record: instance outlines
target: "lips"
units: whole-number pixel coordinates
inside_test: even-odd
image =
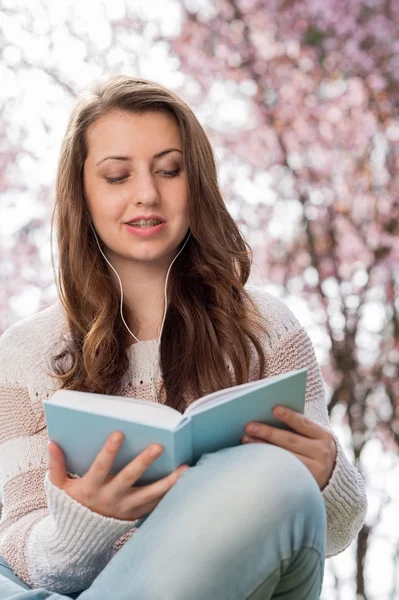
[[[154,214],[150,214],[152,215],[140,215],[126,221],[125,224],[132,223],[143,220],[143,221],[154,220],[158,220],[164,223],[167,222],[161,216]]]

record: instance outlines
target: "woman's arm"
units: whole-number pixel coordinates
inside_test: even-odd
[[[308,372],[304,415],[331,430],[326,403],[324,384],[320,368],[317,362],[313,346],[307,333],[284,303],[270,294],[261,291],[256,293],[256,301],[260,310],[265,316],[270,335],[265,344],[267,370],[264,376],[273,376],[281,373],[306,367]],[[346,456],[335,433],[332,432],[337,448],[336,462],[329,481],[322,492],[325,503],[327,519],[327,557],[338,554],[348,547],[358,534],[365,520],[367,504],[364,482],[359,472],[351,463]]]
[[[335,433],[331,432],[336,442],[337,453],[335,465],[330,479],[322,492],[326,507],[327,521],[327,557],[335,555],[346,549],[358,534],[364,522],[367,509],[367,502],[363,480],[359,472],[348,460]],[[305,407],[304,415],[331,430],[329,421],[321,372],[317,363],[312,344],[305,330],[301,329],[294,334],[283,340],[281,347],[277,349],[271,367],[270,376],[275,375],[281,372],[308,367],[308,374]]]
[[[0,553],[22,580],[32,587],[45,587],[61,593],[75,592],[88,587],[112,556],[114,542],[133,528],[136,522],[118,520],[100,515],[87,509],[51,483],[46,475],[48,466],[47,433],[42,403],[48,381],[45,376],[47,364],[43,358],[52,343],[49,332],[56,333],[57,325],[53,310],[47,310],[12,327],[0,339],[0,477],[3,508],[0,524]]]
[[[30,401],[26,391],[0,386],[0,469],[3,491],[3,512],[0,524],[0,555],[10,564],[17,576],[32,587],[42,587],[62,593],[74,592],[88,587],[112,556],[114,542],[122,535],[134,527],[135,522],[115,520],[95,513],[80,504],[50,482],[47,475],[47,432],[36,433],[32,431],[34,424],[29,408]],[[9,411],[14,411],[14,416],[10,415]]]

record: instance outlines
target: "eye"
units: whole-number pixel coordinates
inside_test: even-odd
[[[123,177],[115,178],[106,178],[107,183],[110,184],[121,182],[128,177],[126,176],[121,176]]]
[[[115,184],[120,183],[125,180],[129,176],[120,176],[122,177],[114,178],[106,178],[106,182],[109,184]],[[166,177],[170,178],[178,176],[181,172],[181,168],[179,168],[179,169],[171,171],[162,171],[160,172],[166,176]]]
[[[168,177],[175,177],[179,175],[181,171],[180,167],[179,169],[172,171],[162,171],[163,174]]]

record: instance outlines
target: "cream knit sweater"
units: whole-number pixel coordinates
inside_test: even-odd
[[[4,510],[0,522],[0,554],[12,567],[15,573],[31,587],[42,587],[66,594],[89,587],[117,550],[134,532],[134,522],[121,521],[96,514],[80,504],[50,482],[47,475],[47,434],[42,403],[57,387],[57,382],[45,373],[49,368],[49,358],[57,351],[60,335],[66,323],[61,303],[57,302],[50,307],[17,323],[0,337],[0,487]],[[330,429],[322,378],[309,337],[292,313],[282,301],[258,288],[247,286],[263,315],[268,333],[262,340],[267,364],[265,377],[304,367],[308,368],[305,415]],[[337,461],[330,480],[323,492],[328,524],[327,557],[342,552],[354,539],[364,522],[367,505],[363,481],[357,469],[348,461],[334,433],[337,449]],[[131,367],[121,383],[121,393],[126,396],[151,400],[149,357],[156,349],[156,341],[152,340],[141,344],[134,344],[128,350]]]

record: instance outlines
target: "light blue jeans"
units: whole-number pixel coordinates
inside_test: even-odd
[[[6,566],[0,567],[0,600],[60,600],[78,596],[80,600],[277,600],[317,600],[320,596],[323,578],[326,544],[326,515],[322,495],[314,478],[304,464],[287,450],[268,444],[247,444],[203,455],[196,465],[187,470],[150,515],[143,520],[137,532],[114,556],[88,589],[70,596],[42,589],[30,589],[16,578],[12,581]]]

